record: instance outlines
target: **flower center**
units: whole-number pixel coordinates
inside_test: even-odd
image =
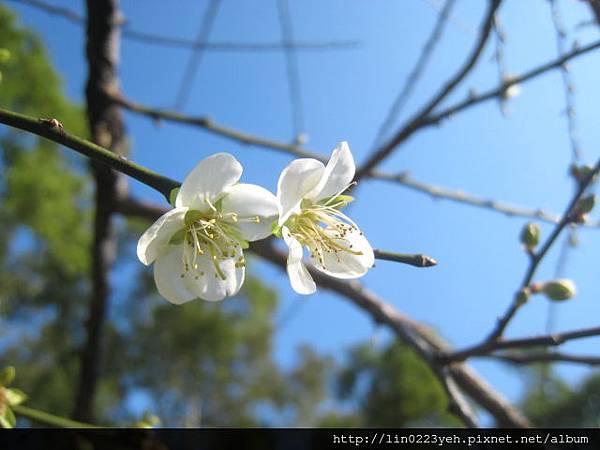
[[[348,204],[350,197],[344,196],[336,196],[323,201],[315,203],[304,199],[301,204],[301,212],[291,216],[285,224],[292,236],[309,249],[311,257],[317,259],[321,265],[325,267],[325,255],[334,255],[338,262],[341,262],[340,254],[344,252],[356,255],[363,255],[361,251],[353,250],[352,245],[347,238],[350,233],[357,232],[362,235],[355,223],[339,210]]]
[[[242,237],[240,231],[236,224],[241,222],[256,223],[261,222],[258,216],[240,219],[236,213],[222,213],[211,205],[212,211],[205,213],[197,211],[187,211],[185,218],[185,228],[180,232],[183,239],[183,251],[182,260],[184,272],[181,277],[192,271],[196,280],[205,275],[204,271],[200,270],[199,258],[205,255],[209,258],[215,272],[215,277],[224,280],[228,277],[221,267],[221,262],[235,257],[235,268],[245,267],[245,260],[241,249],[248,248],[248,244]]]

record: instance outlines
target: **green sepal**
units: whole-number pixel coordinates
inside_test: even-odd
[[[14,428],[16,424],[16,419],[13,412],[10,407],[7,406],[6,405],[2,415],[0,415],[0,428]]]
[[[242,249],[244,249],[244,250],[249,248],[249,242],[245,240],[241,239],[240,238],[239,242]]]
[[[271,233],[275,236],[279,238],[282,238],[282,228],[278,223],[277,221],[273,221],[271,227]]]
[[[27,396],[24,392],[19,389],[13,389],[5,389],[4,393],[6,400],[9,405],[14,406],[21,404],[27,400]]]
[[[186,231],[182,229],[178,231],[170,238],[169,243],[171,245],[177,245],[183,243],[183,242],[185,238]]]
[[[213,205],[217,211],[221,212],[222,210],[222,206],[224,197],[222,197],[218,199]]]
[[[185,215],[184,220],[184,221],[186,228],[189,227],[197,221],[197,220],[204,214],[199,211],[192,210],[188,210]]]
[[[340,203],[342,203],[336,207],[341,208],[346,206],[353,201],[354,201],[354,197],[347,195],[341,194],[334,197],[328,197],[321,199],[318,203],[322,205],[334,205]]]
[[[0,374],[0,386],[7,386],[11,384],[14,379],[16,374],[16,370],[13,366],[9,366],[5,368],[4,368]]]
[[[169,201],[172,206],[175,207],[176,201],[177,196],[180,190],[180,187],[178,187],[171,190],[169,196]]]

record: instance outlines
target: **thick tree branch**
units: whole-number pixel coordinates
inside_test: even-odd
[[[456,88],[475,66],[481,55],[491,33],[495,13],[501,4],[501,0],[488,0],[489,5],[475,46],[464,65],[459,70],[441,89],[428,104],[417,113],[401,130],[379,149],[371,155],[358,171],[355,178],[358,180],[367,174],[392,153],[396,147],[410,136],[421,127],[421,122]]]

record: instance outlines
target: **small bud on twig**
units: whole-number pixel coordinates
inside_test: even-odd
[[[576,223],[584,223],[586,218],[587,214],[592,211],[595,205],[596,199],[594,194],[592,194],[587,196],[580,199],[577,203],[573,209],[571,216],[571,220]]]
[[[529,253],[533,253],[534,249],[539,243],[541,231],[539,225],[532,222],[528,222],[523,228],[521,232],[520,239],[525,248]]]
[[[532,293],[544,293],[549,300],[560,301],[567,300],[574,297],[576,294],[576,287],[572,280],[566,279],[559,279],[541,283],[531,284],[530,289]]]

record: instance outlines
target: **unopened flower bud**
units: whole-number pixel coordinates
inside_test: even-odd
[[[516,302],[521,305],[526,303],[528,301],[530,294],[530,290],[527,288],[522,288],[516,295]]]
[[[527,249],[531,251],[538,245],[540,237],[540,227],[536,223],[530,222],[523,227],[520,237],[521,242]]]
[[[590,195],[580,199],[577,204],[576,208],[579,213],[583,215],[588,213],[591,212],[595,205],[596,200],[594,194]]]
[[[593,172],[593,168],[587,165],[578,166],[574,164],[570,168],[570,173],[576,181],[580,183],[586,180]]]
[[[542,291],[548,298],[552,300],[559,301],[570,299],[576,295],[576,289],[575,285],[571,280],[567,279],[559,279],[544,283],[542,287]]]

